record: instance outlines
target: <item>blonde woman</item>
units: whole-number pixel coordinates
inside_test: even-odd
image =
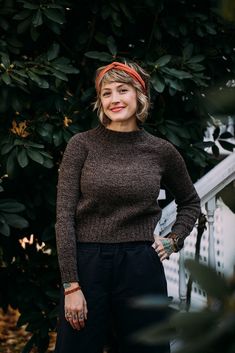
[[[149,76],[137,63],[126,63],[114,62],[97,70],[95,83],[97,95],[95,106],[98,112],[99,124],[96,128],[77,134],[71,138],[65,151],[61,165],[58,186],[56,231],[58,255],[63,286],[61,301],[60,317],[56,348],[56,353],[102,353],[112,317],[117,335],[118,346],[116,350],[121,353],[158,353],[169,352],[169,345],[154,347],[137,344],[130,339],[132,333],[151,324],[162,321],[166,314],[162,311],[140,310],[131,305],[133,299],[140,296],[149,295],[167,296],[167,287],[162,262],[173,253],[181,249],[185,238],[191,231],[200,212],[200,201],[186,169],[185,163],[177,151],[169,142],[148,133],[142,126],[147,117],[150,103],[149,94]],[[168,237],[154,240],[153,232],[161,216],[161,210],[157,201],[160,185],[164,185],[173,195],[177,204],[177,217]]]

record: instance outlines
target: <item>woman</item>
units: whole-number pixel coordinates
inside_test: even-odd
[[[164,319],[164,313],[136,309],[131,303],[134,298],[144,295],[155,295],[168,296],[162,261],[183,246],[183,240],[191,231],[200,212],[200,201],[188,174],[183,159],[177,151],[169,142],[149,134],[141,125],[147,117],[150,102],[149,97],[149,75],[136,63],[124,63],[115,62],[97,70],[96,81],[97,100],[94,108],[98,110],[100,122],[96,128],[77,134],[71,138],[65,151],[61,166],[58,185],[56,232],[58,255],[63,286],[61,301],[60,320],[55,353],[102,353],[112,315],[119,345],[118,352],[126,353],[168,352],[168,346],[146,347],[130,339],[132,334],[140,329]],[[174,196],[178,207],[176,220],[167,238],[158,237],[155,241],[153,232],[161,216],[161,210],[157,201],[161,185],[165,185]]]

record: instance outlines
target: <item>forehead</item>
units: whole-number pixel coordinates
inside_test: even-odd
[[[133,87],[132,85],[124,82],[110,81],[105,81],[103,82],[102,82],[101,86],[101,90],[115,89],[120,87],[125,86]]]

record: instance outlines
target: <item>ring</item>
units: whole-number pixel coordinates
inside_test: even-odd
[[[71,318],[72,316],[72,314],[68,312],[66,312],[65,317],[67,318]]]
[[[79,316],[79,320],[83,320],[84,318],[84,316],[82,312]]]

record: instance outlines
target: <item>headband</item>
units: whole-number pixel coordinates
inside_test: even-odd
[[[100,72],[96,78],[95,82],[96,90],[98,93],[99,91],[99,86],[101,81],[106,73],[107,72],[112,69],[121,70],[119,71],[124,71],[134,78],[136,81],[140,83],[144,91],[146,91],[146,86],[144,81],[141,77],[137,72],[137,71],[126,65],[122,63],[118,62],[114,62],[108,65],[102,70]]]

